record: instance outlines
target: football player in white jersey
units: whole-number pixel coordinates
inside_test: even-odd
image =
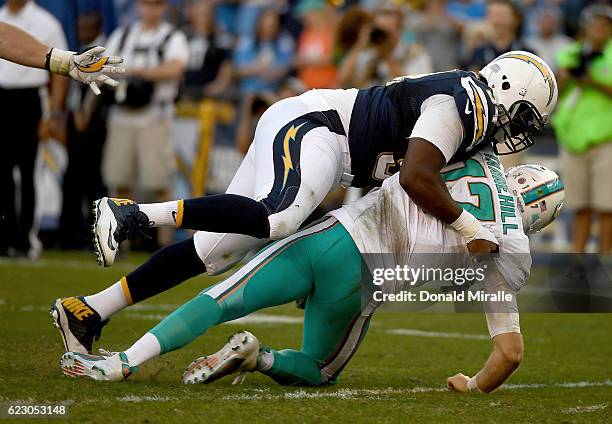
[[[338,185],[377,186],[386,178],[399,171],[400,190],[407,192],[416,204],[461,233],[471,253],[486,253],[499,249],[496,237],[471,214],[454,202],[440,177],[440,171],[444,166],[464,160],[482,149],[492,147],[501,153],[518,151],[533,144],[533,136],[546,122],[557,100],[557,86],[552,72],[539,57],[525,52],[511,52],[498,57],[479,73],[452,71],[397,79],[386,85],[362,90],[312,90],[300,96],[278,102],[262,115],[249,151],[225,194],[156,204],[137,204],[129,200],[103,198],[96,202],[95,241],[100,262],[108,267],[113,263],[119,244],[133,233],[149,226],[169,225],[198,230],[194,237],[160,249],[149,260],[102,292],[82,299],[92,309],[102,311],[101,317],[93,313],[87,320],[71,320],[89,340],[98,333],[105,319],[129,305],[151,297],[204,272],[213,275],[226,270],[244,257],[247,252],[294,233],[330,190]],[[61,307],[59,298],[53,309]]]
[[[334,383],[364,338],[371,317],[380,302],[363,298],[365,281],[372,278],[370,274],[362,275],[364,259],[372,275],[380,264],[422,266],[418,253],[426,253],[429,259],[451,252],[463,258],[462,266],[470,266],[472,262],[462,234],[421,209],[401,188],[400,175],[395,175],[384,182],[381,187],[355,202],[331,213],[320,221],[267,247],[231,277],[205,290],[164,319],[126,351],[98,356],[90,355],[85,347],[65,338],[66,345],[80,348],[64,354],[61,360],[62,371],[69,376],[83,376],[99,380],[122,380],[147,360],[185,345],[213,326],[241,317],[260,309],[290,302],[305,297],[304,336],[302,350],[277,350],[261,346],[256,337],[245,331],[235,334],[221,350],[210,356],[196,359],[183,374],[184,383],[207,383],[238,371],[237,383],[243,380],[245,371],[260,371],[282,384],[320,386]],[[525,283],[531,264],[528,240],[524,233],[541,229],[558,215],[564,195],[563,186],[555,173],[539,166],[522,166],[509,171],[510,184],[506,183],[501,164],[492,150],[486,149],[443,170],[442,176],[452,196],[464,210],[470,210],[499,243],[499,251],[486,274],[483,290],[494,293],[501,289],[513,294]],[[461,392],[471,391],[490,392],[501,385],[520,364],[523,348],[516,301],[514,295],[508,300],[484,302],[486,319],[493,342],[493,351],[481,371],[471,378],[460,373],[448,379],[448,387]],[[62,306],[85,315],[91,313],[81,299],[74,297],[63,301]],[[396,290],[395,281],[382,286],[387,293]]]
[[[125,69],[117,65],[123,62],[123,58],[112,56],[101,56],[105,49],[99,46],[95,46],[78,53],[63,50],[46,46],[32,36],[12,25],[0,21],[0,58],[25,66],[36,68],[46,69],[53,73],[69,76],[82,83],[87,84],[96,95],[100,93],[99,86],[104,84],[114,87],[119,83],[111,78],[107,74],[123,73]]]

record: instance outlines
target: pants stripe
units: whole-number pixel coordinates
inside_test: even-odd
[[[329,217],[324,220],[300,231],[266,248],[253,259],[234,274],[224,281],[214,286],[205,293],[214,299],[220,301],[230,295],[244,284],[264,266],[288,248],[302,239],[322,232],[340,223],[334,217]]]
[[[301,143],[308,132],[316,128],[323,127],[336,134],[345,135],[338,112],[334,110],[316,111],[307,113],[292,120],[282,127],[276,135],[272,145],[273,153],[274,181],[271,189],[266,198],[260,200],[270,214],[278,213],[288,208],[295,200],[301,185],[301,170],[300,161]]]
[[[366,331],[371,315],[366,315],[360,314],[350,324],[347,332],[339,344],[335,352],[322,363],[321,368],[321,372],[322,378],[325,382],[329,382],[339,374],[350,360],[356,351]]]

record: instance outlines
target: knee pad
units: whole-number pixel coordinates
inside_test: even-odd
[[[273,240],[279,240],[294,234],[299,228],[305,218],[303,216],[303,212],[295,205],[293,205],[288,208],[280,212],[273,214],[268,217],[270,229],[270,238]]]
[[[196,252],[204,264],[208,275],[218,275],[228,270],[241,260],[253,249],[257,249],[263,246],[268,240],[255,238],[246,235],[234,234],[212,233],[203,231],[199,231],[195,233],[193,238]]]

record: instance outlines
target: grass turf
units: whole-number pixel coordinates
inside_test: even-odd
[[[265,376],[253,373],[242,386],[232,386],[230,377],[205,386],[183,386],[180,381],[183,370],[195,357],[217,350],[234,331],[247,328],[268,345],[276,348],[300,347],[302,324],[271,322],[228,324],[214,328],[191,345],[145,364],[139,372],[120,384],[68,379],[61,374],[58,363],[62,350],[59,334],[50,324],[48,306],[55,297],[92,293],[116,281],[134,265],[120,262],[109,270],[97,267],[90,255],[51,252],[38,263],[0,261],[0,404],[13,404],[18,401],[52,404],[62,402],[69,406],[71,420],[99,423],[120,422],[146,423],[163,422],[308,422],[336,421],[341,422],[610,422],[612,415],[612,318],[604,314],[524,314],[521,319],[526,349],[524,362],[505,388],[487,396],[458,394],[444,390],[446,377],[457,372],[473,375],[486,360],[491,344],[489,340],[395,335],[387,331],[393,329],[413,329],[425,331],[483,335],[487,333],[483,314],[383,313],[376,314],[365,341],[334,387],[308,389],[279,386]],[[122,351],[172,309],[216,280],[202,276],[114,317],[95,346]],[[302,313],[290,305],[262,311],[266,314],[299,317]],[[136,264],[145,257],[134,255],[129,259]]]

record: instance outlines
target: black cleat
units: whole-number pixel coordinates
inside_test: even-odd
[[[152,225],[147,216],[141,212],[137,203],[128,199],[120,199],[104,197],[94,202],[94,209],[93,240],[97,258],[98,264],[109,267],[113,264],[120,244],[131,237],[135,232],[141,232]]]
[[[99,340],[102,329],[109,321],[101,321],[100,315],[86,303],[83,296],[77,297],[59,298],[54,301],[51,306],[49,311],[55,325],[60,331],[66,351],[87,354],[92,352],[93,341]]]

